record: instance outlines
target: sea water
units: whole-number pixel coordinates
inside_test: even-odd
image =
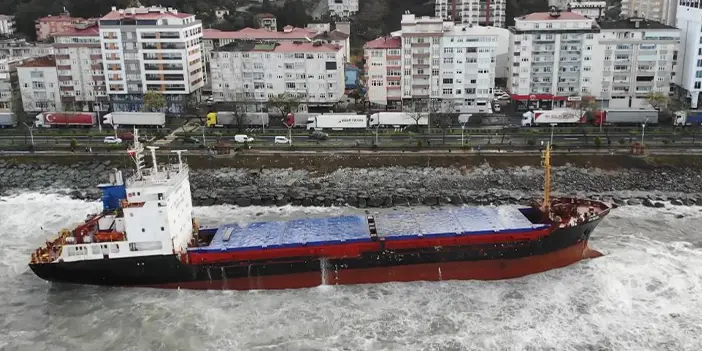
[[[343,286],[281,291],[196,291],[54,285],[35,277],[27,266],[31,252],[61,229],[83,220],[88,213],[99,210],[99,203],[73,200],[63,196],[32,193],[0,198],[0,344],[0,350],[398,350],[543,350],[566,351],[602,350],[663,351],[702,350],[702,230],[702,214],[699,207],[671,207],[667,209],[624,207],[614,210],[593,233],[591,246],[607,256],[559,269],[506,282],[450,281]],[[312,214],[358,213],[358,210],[343,208],[279,208],[215,206],[195,209],[203,224],[281,218],[296,218]]]

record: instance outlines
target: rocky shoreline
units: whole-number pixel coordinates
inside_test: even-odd
[[[527,166],[498,169],[485,164],[475,168],[393,167],[371,169],[345,168],[329,173],[319,173],[289,169],[246,169],[232,168],[192,170],[190,179],[194,204],[200,206],[227,204],[242,206],[340,206],[347,205],[363,208],[426,205],[430,206],[451,205],[524,204],[541,197],[544,170]],[[663,207],[665,201],[675,205],[702,206],[702,176],[697,170],[682,168],[626,169],[609,171],[593,168],[583,168],[568,165],[553,168],[553,196],[575,195],[601,199],[623,205],[643,205],[653,207]],[[94,162],[85,161],[68,166],[53,164],[14,164],[0,159],[0,195],[6,195],[20,191],[47,191],[64,193],[78,199],[98,199],[101,195],[95,185],[107,181],[108,171],[116,166],[110,161]],[[131,172],[124,170],[126,176]]]

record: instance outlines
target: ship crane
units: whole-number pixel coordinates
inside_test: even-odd
[[[551,154],[550,156],[551,147],[550,142],[547,142],[547,145],[542,157],[542,165],[544,168],[544,191],[542,208],[543,212],[549,216],[551,216],[550,209],[551,201],[550,197],[551,191]]]

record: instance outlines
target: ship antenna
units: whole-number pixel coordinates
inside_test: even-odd
[[[176,153],[178,158],[178,160],[179,172],[183,170],[182,153],[188,151],[186,150],[173,150],[170,152]]]
[[[551,147],[550,142],[548,142],[542,158],[542,164],[544,168],[544,190],[543,207],[543,211],[550,216],[550,206],[551,202],[550,198],[551,188]]]
[[[150,151],[152,159],[153,165],[153,175],[156,175],[158,172],[157,166],[157,162],[155,150],[159,148],[160,147],[152,146],[147,146],[147,147]]]
[[[138,130],[134,127],[134,142],[132,147],[128,151],[129,156],[131,157],[135,164],[136,170],[137,179],[141,179],[143,175],[142,171],[144,167],[143,145],[140,143],[138,135]]]

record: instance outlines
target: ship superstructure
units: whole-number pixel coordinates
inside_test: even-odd
[[[199,226],[193,219],[188,167],[183,162],[181,151],[177,151],[178,164],[158,164],[154,147],[150,149],[153,166],[145,168],[143,150],[135,130],[135,145],[128,151],[135,163],[135,174],[123,183],[121,171],[113,170],[109,184],[101,184],[103,209],[72,230],[64,230],[57,239],[36,251],[29,266],[40,277],[49,281],[99,285],[207,289],[269,289],[310,287],[322,284],[351,284],[422,280],[476,279],[486,280],[513,278],[566,266],[600,254],[588,248],[588,240],[600,221],[609,213],[611,206],[600,201],[574,198],[550,198],[550,145],[545,150],[543,163],[545,170],[544,200],[531,206],[487,206],[398,211],[366,214],[227,224],[210,227]]]

